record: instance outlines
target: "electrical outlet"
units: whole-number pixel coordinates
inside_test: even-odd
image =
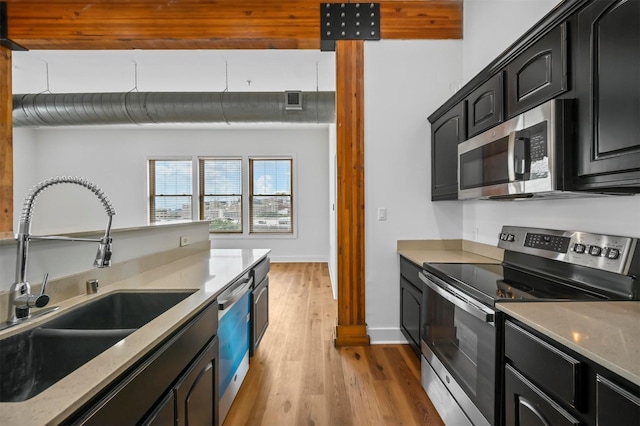
[[[188,236],[181,236],[180,239],[180,247],[183,247],[188,245],[189,244],[189,240]]]

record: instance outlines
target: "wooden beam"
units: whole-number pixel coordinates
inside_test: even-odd
[[[99,0],[91,1],[9,0],[8,5],[8,35],[11,40],[29,49],[320,49],[320,1],[316,0],[161,0]],[[462,38],[462,0],[435,0],[409,1],[387,0],[380,3],[381,37],[385,39],[433,39]]]
[[[0,46],[0,238],[9,238],[13,236],[12,232],[13,228],[13,160],[12,137],[13,133],[12,116],[12,59],[11,50],[4,47]]]
[[[337,201],[338,209],[337,220],[338,274],[338,324],[336,329],[335,346],[342,346],[369,344],[369,337],[366,330],[365,305],[365,292],[364,179],[364,41],[336,41],[336,116],[337,138]]]

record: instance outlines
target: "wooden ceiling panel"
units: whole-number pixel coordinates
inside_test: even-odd
[[[114,0],[81,1],[9,0],[7,6],[9,39],[29,49],[270,49],[320,49],[320,2],[316,0],[269,0],[255,1],[221,0],[215,1],[193,0],[140,0],[136,1]],[[438,39],[462,37],[462,0],[438,0],[404,1],[387,0],[380,3],[381,23],[381,36],[385,39]]]

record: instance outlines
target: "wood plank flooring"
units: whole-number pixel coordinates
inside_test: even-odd
[[[332,297],[327,265],[322,263],[272,263],[270,274],[270,322],[269,327],[251,363],[249,372],[224,422],[224,426],[252,425],[275,426],[298,425],[314,426],[353,425],[444,425],[420,384],[420,367],[418,359],[407,345],[375,345],[363,347],[335,348],[333,343],[338,303]]]

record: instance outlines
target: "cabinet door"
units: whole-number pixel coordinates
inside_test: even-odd
[[[214,425],[218,425],[218,414],[216,409],[218,400],[217,360],[218,350],[218,339],[216,336],[193,363],[175,387],[177,426]]]
[[[175,400],[173,391],[171,391],[163,398],[148,418],[141,423],[144,426],[173,426],[175,423]]]
[[[576,61],[576,94],[578,101],[578,133],[579,139],[577,172],[579,185],[584,189],[603,187],[634,186],[629,192],[638,192],[640,183],[640,2],[632,0],[604,0],[593,2],[577,14],[577,28],[578,38],[575,49]]]
[[[467,106],[467,123],[468,137],[470,138],[502,122],[504,118],[503,109],[503,84],[502,73],[499,73],[476,89],[466,98]]]
[[[507,114],[508,118],[530,109],[566,91],[567,87],[567,76],[566,67],[567,59],[566,36],[566,24],[562,24],[551,31],[520,54],[506,66]]]
[[[401,298],[400,311],[401,315],[400,322],[400,327],[402,332],[408,340],[411,347],[418,356],[420,355],[420,342],[421,334],[420,330],[421,318],[421,313],[422,293],[405,279],[401,276]]]
[[[585,405],[585,389],[580,385],[584,380],[585,364],[579,360],[572,357],[510,321],[506,321],[504,330],[505,336],[505,356],[513,366],[525,373],[530,380],[560,401],[578,409],[583,409]]]
[[[635,395],[630,391],[597,374],[596,381],[596,424],[600,426],[629,425],[640,425],[640,398],[637,393],[637,388]]]
[[[458,175],[457,171],[458,153],[458,144],[464,141],[466,136],[465,127],[465,103],[461,102],[446,113],[432,124],[432,195],[432,200],[457,200],[458,196]]]
[[[251,340],[251,355],[252,357],[266,331],[269,323],[269,278],[265,277],[259,285],[253,290],[252,295]]]
[[[579,420],[574,417],[568,412],[557,404],[510,365],[505,365],[505,425],[524,426],[577,425],[581,424]]]

